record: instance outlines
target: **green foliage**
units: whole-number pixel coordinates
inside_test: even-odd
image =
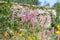
[[[56,3],[56,7],[57,17],[57,21],[60,25],[60,3]]]
[[[60,3],[56,3],[54,6],[56,10],[57,13],[56,14],[57,18],[56,16],[56,19],[52,19],[52,26],[55,26],[60,25]]]
[[[38,5],[38,0],[13,0],[13,2],[23,3],[27,4],[31,4]]]
[[[3,0],[1,1],[6,1],[8,3],[12,2],[12,0]]]
[[[6,27],[8,21],[9,21],[11,17],[9,16],[11,16],[11,12],[10,5],[8,4],[0,4],[0,32],[4,32],[7,28],[6,29],[7,25]]]
[[[30,32],[28,33],[33,32],[33,33],[39,31],[39,26],[41,25],[37,25],[35,22],[35,27],[34,31],[32,31],[31,24],[30,22],[24,22],[26,23],[20,22],[22,21],[18,18],[17,17],[16,15],[14,21],[13,21],[11,17],[12,15],[11,6],[12,4],[10,2],[9,0],[9,2],[4,4],[5,3],[1,3],[0,6],[0,33],[2,33],[6,32],[10,29],[14,30],[15,31],[19,32],[20,29],[24,29],[28,30],[29,28]],[[28,25],[27,26],[27,24],[28,24]]]

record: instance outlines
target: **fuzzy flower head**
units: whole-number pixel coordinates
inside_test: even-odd
[[[23,33],[18,34],[19,37],[22,37],[23,35]]]
[[[60,30],[60,25],[59,26],[58,24],[57,29]]]
[[[60,25],[58,25],[57,28],[60,28]]]
[[[28,37],[28,40],[34,40],[30,37]]]
[[[60,31],[56,31],[56,34],[59,35],[60,35]]]

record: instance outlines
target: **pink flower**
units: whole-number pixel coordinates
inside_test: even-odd
[[[34,15],[34,19],[36,19],[37,15],[37,10],[34,10],[34,14],[32,15]]]
[[[38,13],[38,10],[34,10],[34,13]]]
[[[14,20],[14,13],[12,13],[12,20]]]
[[[54,26],[51,31],[51,32],[54,36]]]
[[[25,22],[26,20],[26,16],[22,16],[21,19],[22,22]]]
[[[34,29],[34,24],[33,19],[32,21],[31,19],[32,29]]]
[[[30,13],[28,11],[26,14],[26,19],[29,20],[31,19]]]

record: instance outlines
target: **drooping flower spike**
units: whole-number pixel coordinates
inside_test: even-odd
[[[14,20],[14,11],[12,14],[12,20]]]
[[[34,22],[31,18],[32,29],[34,29]]]
[[[26,20],[26,16],[22,16],[21,19],[22,22],[25,22]]]
[[[35,13],[33,13],[34,19],[36,19],[38,11],[36,10],[32,11]]]
[[[54,26],[51,31],[51,32],[54,36]]]
[[[31,19],[31,16],[29,12],[26,12],[26,19],[27,21]]]

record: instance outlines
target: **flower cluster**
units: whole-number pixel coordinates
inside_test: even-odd
[[[39,40],[39,38],[43,40],[49,40],[50,39],[51,40],[52,38],[50,37],[51,36],[51,32],[54,35],[54,31],[56,30],[54,28],[53,26],[51,31],[49,31],[49,28],[51,25],[52,21],[51,21],[51,18],[54,16],[51,17],[51,15],[50,12],[53,12],[54,14],[51,14],[54,15],[55,14],[55,11],[49,10],[48,9],[39,9],[38,7],[37,9],[33,7],[33,8],[30,8],[26,6],[22,6],[17,4],[13,4],[9,6],[9,5],[2,5],[0,4],[1,6],[0,7],[1,8],[0,11],[1,11],[1,14],[0,14],[0,28],[2,28],[0,30],[4,37],[2,37],[3,39],[6,40],[6,39],[9,40],[10,39],[10,40]],[[60,35],[60,26],[57,27],[58,28],[58,31],[56,31],[56,34],[59,34]],[[11,13],[10,11],[12,11]],[[8,8],[11,7],[11,8]],[[54,17],[55,17],[56,15]],[[11,9],[11,10],[10,9]],[[10,11],[9,11],[10,10]],[[5,38],[5,39],[4,39]]]

